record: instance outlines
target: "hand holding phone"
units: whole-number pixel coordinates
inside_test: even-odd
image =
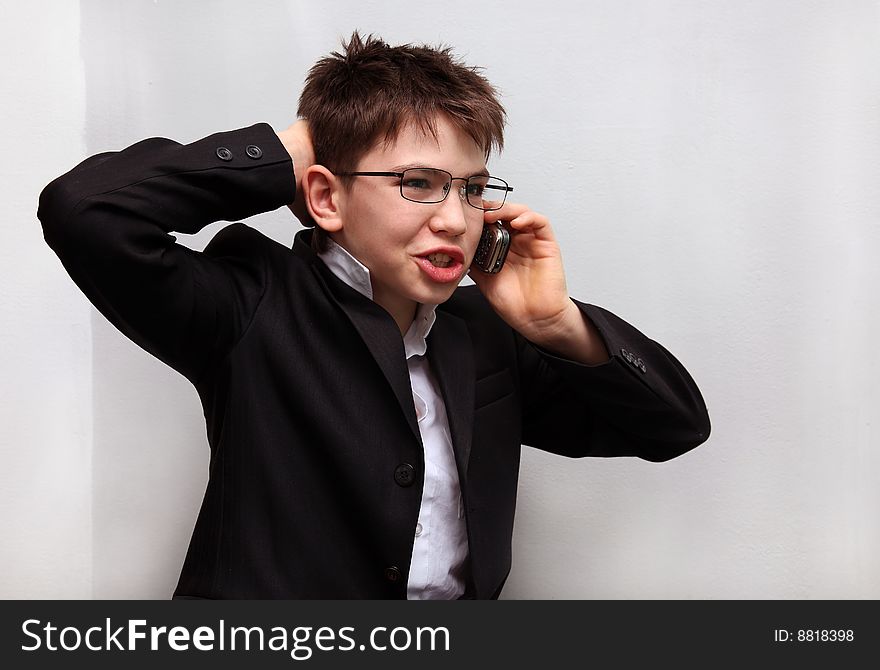
[[[472,265],[488,274],[498,273],[502,268],[508,253],[511,238],[508,230],[502,226],[502,222],[498,221],[494,223],[485,225],[473,260]]]

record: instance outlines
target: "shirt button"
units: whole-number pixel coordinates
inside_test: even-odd
[[[231,161],[233,157],[232,151],[225,147],[218,147],[216,150],[217,157],[224,161]]]
[[[250,145],[246,147],[246,153],[250,159],[258,159],[262,157],[263,153],[259,147],[255,145]]]
[[[395,582],[399,581],[402,575],[399,569],[395,566],[385,568],[384,573],[385,579],[390,582]]]
[[[421,536],[423,529],[423,527],[421,523],[417,523],[417,525],[415,531],[415,536],[417,537]]]
[[[404,463],[397,466],[394,472],[394,479],[397,484],[402,487],[409,487],[415,482],[415,470],[412,465]]]

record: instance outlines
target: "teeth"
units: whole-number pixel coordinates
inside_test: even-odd
[[[450,266],[454,260],[449,255],[442,253],[434,253],[427,256],[427,258],[434,266],[444,268]]]

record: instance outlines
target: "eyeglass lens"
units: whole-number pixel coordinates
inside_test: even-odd
[[[451,175],[445,171],[433,168],[412,168],[404,171],[401,180],[401,195],[408,200],[424,203],[434,203],[443,201],[451,187]],[[505,200],[507,191],[507,183],[499,179],[482,175],[476,175],[469,178],[463,187],[468,203],[475,208],[488,211],[499,209]]]

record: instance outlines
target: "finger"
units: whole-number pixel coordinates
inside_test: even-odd
[[[529,210],[527,205],[516,203],[506,203],[498,209],[487,211],[484,214],[484,219],[486,223],[491,223],[499,220],[505,222],[513,219]],[[498,203],[493,203],[486,201],[484,206],[494,206]]]
[[[528,211],[508,221],[508,225],[511,230],[516,233],[530,233],[538,240],[551,242],[555,242],[555,236],[549,221],[546,217],[531,211]]]

